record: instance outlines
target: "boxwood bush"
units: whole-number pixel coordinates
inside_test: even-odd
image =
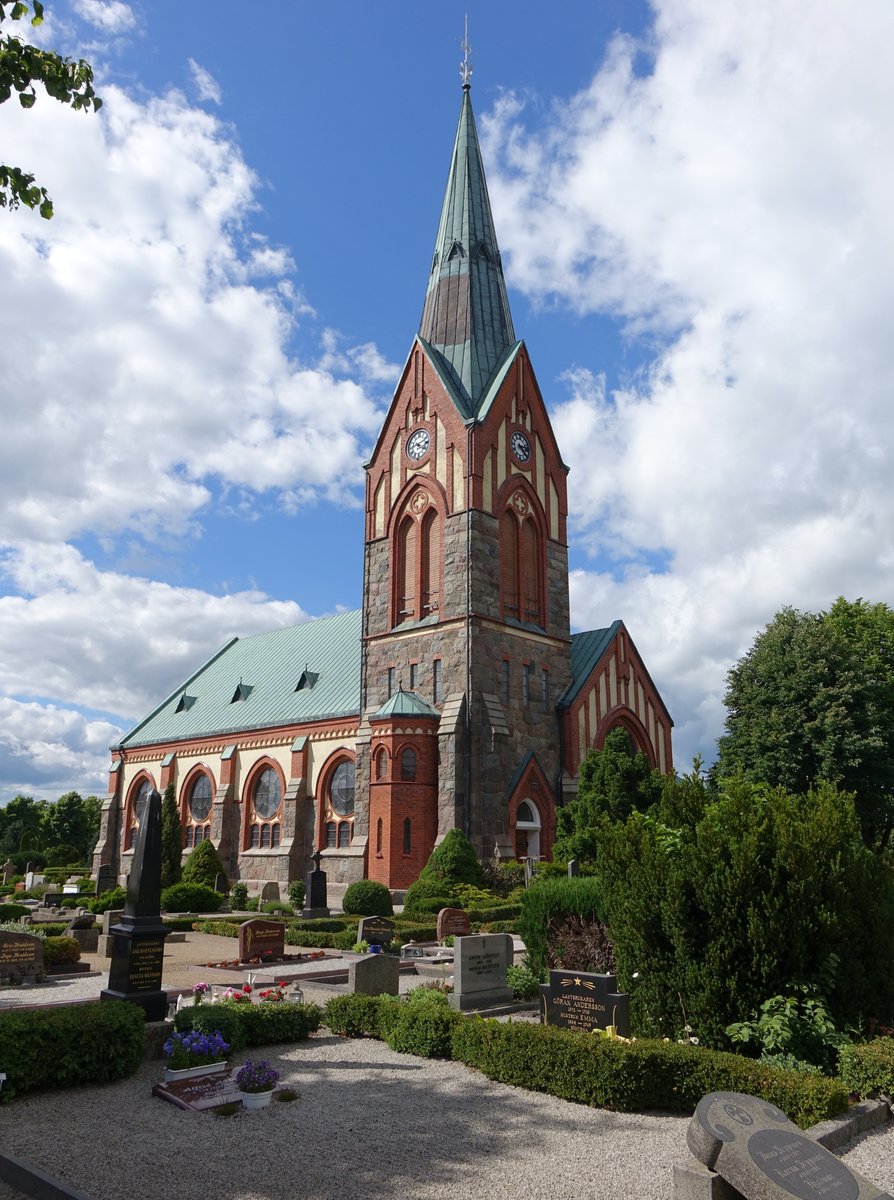
[[[77,963],[80,959],[80,946],[76,939],[63,936],[47,936],[43,943],[45,967]]]
[[[342,903],[344,913],[360,916],[380,916],[389,918],[393,916],[393,904],[390,892],[384,884],[370,880],[361,880],[353,883],[346,889]]]
[[[126,1002],[107,1002],[88,1005],[56,1006],[30,1010],[11,1009],[0,1012],[0,1062],[8,1078],[0,1091],[0,1102],[8,1102],[18,1094],[40,1088],[62,1088],[117,1080],[133,1074],[142,1062],[144,1046],[144,1013],[140,1007]]]
[[[879,1092],[890,1098],[894,1096],[894,1038],[885,1037],[866,1043],[846,1046],[841,1049],[839,1057],[839,1078],[846,1088],[862,1097],[867,1097]]]
[[[218,1031],[230,1047],[230,1055],[235,1054],[246,1047],[304,1040],[319,1028],[322,1017],[322,1009],[314,1004],[277,1003],[231,1004],[223,1003],[211,1005],[205,1004],[183,1008],[175,1015],[175,1029],[183,1032],[195,1029],[207,1033]]]
[[[212,888],[201,883],[184,881],[161,890],[161,909],[167,912],[217,912],[223,900],[223,896]]]
[[[21,917],[30,914],[32,910],[30,907],[13,903],[0,904],[0,921],[16,921]]]
[[[86,907],[93,913],[98,915],[104,913],[109,909],[123,909],[127,898],[126,890],[122,887],[116,887],[86,901]]]

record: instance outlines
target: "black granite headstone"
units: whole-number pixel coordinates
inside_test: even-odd
[[[305,906],[301,915],[305,917],[325,917],[329,915],[327,892],[327,873],[320,869],[321,852],[317,850],[312,857],[314,864],[314,869],[307,873],[305,880]]]
[[[550,971],[550,982],[540,986],[541,1000],[540,1018],[542,1024],[589,1032],[614,1026],[619,1036],[630,1037],[629,995],[617,992],[617,981],[614,975],[586,973],[562,970]]]
[[[580,869],[578,860],[574,859],[568,860],[567,869],[568,878],[576,878],[580,876]]]
[[[118,924],[111,927],[112,953],[108,988],[101,992],[101,1000],[130,1001],[143,1007],[147,1021],[162,1020],[167,1014],[167,993],[161,987],[163,967],[164,941],[170,931],[160,919],[161,876],[161,794],[153,789],[137,813],[139,823],[124,912]]]
[[[218,872],[215,877],[214,890],[220,894],[226,895],[227,891],[227,876],[222,872]]]
[[[107,891],[112,890],[116,885],[116,873],[114,868],[109,864],[104,864],[99,867],[97,872],[96,895],[100,895]]]
[[[365,941],[369,944],[388,945],[393,939],[395,926],[393,921],[387,918],[379,916],[370,916],[361,918],[358,925],[358,941]]]

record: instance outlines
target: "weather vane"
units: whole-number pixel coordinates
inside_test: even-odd
[[[464,37],[461,46],[464,52],[464,57],[460,65],[460,69],[462,84],[464,89],[469,88],[472,74],[472,69],[470,61],[471,53],[471,47],[468,40],[468,13],[465,14]]]

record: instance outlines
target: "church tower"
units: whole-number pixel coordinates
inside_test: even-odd
[[[399,889],[413,881],[436,843],[453,826],[464,830],[481,857],[550,854],[562,784],[562,732],[557,704],[571,682],[566,521],[566,473],[526,348],[514,334],[468,85],[466,81],[420,325],[367,469],[360,732],[357,744],[355,842],[367,837],[367,876]]]

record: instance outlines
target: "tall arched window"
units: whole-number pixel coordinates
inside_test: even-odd
[[[545,627],[543,580],[545,571],[543,539],[528,499],[521,490],[513,493],[510,505],[501,515],[499,528],[501,604],[503,619]]]
[[[425,488],[418,488],[411,495],[399,520],[393,550],[394,571],[393,602],[394,609],[393,624],[421,620],[439,612],[443,551],[442,522],[440,512]]]
[[[204,839],[210,837],[210,826],[213,797],[213,781],[203,770],[187,781],[184,819],[185,827],[185,843],[188,848],[196,845]]]
[[[327,848],[344,848],[350,845],[353,833],[353,821],[355,801],[355,761],[340,751],[324,768],[320,784],[322,833]]]
[[[154,785],[151,779],[147,777],[143,778],[132,792],[128,812],[127,826],[125,836],[125,850],[133,849],[136,831],[139,826],[146,800]]]
[[[248,825],[248,847],[266,849],[279,844],[283,794],[280,774],[271,766],[264,766],[254,777],[250,785]]]
[[[417,758],[415,750],[409,747],[405,747],[401,753],[401,780],[409,782],[415,781],[417,772]]]
[[[382,746],[377,753],[375,759],[375,772],[377,781],[387,777],[388,765],[388,751]]]

